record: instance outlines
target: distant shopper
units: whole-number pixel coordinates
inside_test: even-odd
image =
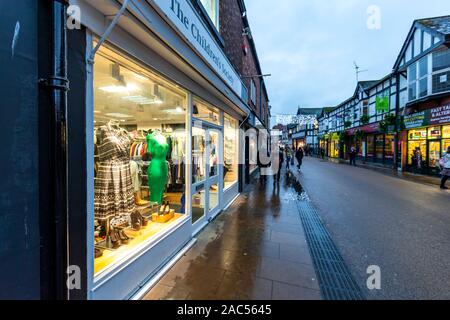
[[[419,147],[417,147],[414,152],[412,156],[412,161],[413,173],[416,174],[420,172],[422,167],[422,153]]]
[[[350,149],[349,155],[350,159],[350,165],[352,165],[356,166],[356,162],[357,152],[356,148],[353,145]]]
[[[447,151],[444,155],[443,157],[440,161],[440,165],[441,165],[443,169],[442,172],[442,177],[441,184],[440,188],[445,190],[450,189],[445,185],[450,176],[450,147],[448,147]]]
[[[290,170],[291,160],[293,156],[292,151],[289,147],[286,147],[285,151],[286,155],[286,169],[289,170]]]
[[[296,152],[296,156],[295,154],[298,164],[298,170],[300,170],[303,162],[304,154],[303,149],[300,147],[299,147]]]
[[[284,161],[284,150],[280,148],[279,155],[279,163],[278,170],[276,176],[274,180],[274,184],[276,182],[278,185],[280,182],[281,172]]]
[[[320,154],[323,161],[325,158],[325,149],[323,148],[320,149]]]

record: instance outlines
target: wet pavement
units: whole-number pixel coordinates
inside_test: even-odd
[[[411,181],[371,170],[353,167],[310,158],[306,158],[301,172],[295,173],[314,204],[350,270],[367,299],[450,299],[450,207],[450,191],[443,191],[436,186],[420,180]],[[367,268],[370,264],[381,267],[381,290],[368,290],[366,286]]]
[[[208,300],[222,299],[231,300],[317,300],[322,298],[297,207],[297,201],[303,201],[308,199],[301,186],[296,180],[284,175],[278,188],[270,176],[265,183],[257,181],[227,210],[205,228],[198,236],[198,241],[170,270],[146,296],[145,299]]]

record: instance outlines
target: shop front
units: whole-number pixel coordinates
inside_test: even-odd
[[[242,147],[239,137],[239,123],[247,117],[248,111],[243,101],[242,84],[236,73],[188,1],[180,1],[180,8],[208,46],[208,52],[193,38],[192,43],[187,43],[180,29],[173,27],[178,18],[164,0],[153,3],[131,2],[128,11],[106,40],[101,37],[109,22],[102,19],[107,12],[118,12],[114,2],[72,1],[83,9],[83,29],[87,60],[71,61],[86,66],[85,128],[85,132],[72,132],[68,138],[69,145],[76,136],[86,136],[86,210],[85,214],[87,223],[85,267],[87,288],[85,294],[85,299],[128,299],[139,296],[143,289],[194,240],[195,235],[239,195],[239,159]],[[163,39],[178,47],[181,56],[161,41]],[[150,19],[153,23],[152,32],[145,27]],[[220,69],[212,64],[221,59]],[[101,40],[100,46],[93,56],[94,49]],[[69,163],[69,171],[73,169],[76,164]],[[76,47],[80,44],[75,42],[68,44]],[[215,54],[211,60],[210,52]]]
[[[381,164],[387,166],[393,165],[395,153],[395,133],[386,133],[380,132],[379,123],[374,123],[361,127],[348,130],[348,134],[351,138],[348,148],[352,146],[356,148],[358,153],[357,157],[361,161]]]
[[[406,131],[406,146],[407,151],[403,160],[406,170],[426,174],[435,175],[439,175],[440,171],[439,161],[450,145],[450,105],[447,105],[412,114],[404,117],[404,123]]]
[[[336,133],[329,134],[329,138],[327,143],[328,151],[328,157],[333,158],[339,158],[340,154],[340,145],[341,145],[340,141],[340,137],[339,133],[335,132]]]
[[[301,132],[293,134],[292,138],[293,142],[292,146],[293,150],[297,150],[298,148],[302,148],[304,149],[306,145],[306,132],[302,131],[304,132]]]

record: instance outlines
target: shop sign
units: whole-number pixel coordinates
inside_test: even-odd
[[[426,111],[422,112],[404,116],[404,124],[406,129],[411,129],[426,126],[429,124],[429,113]]]
[[[376,97],[376,111],[379,112],[389,112],[389,106],[390,102],[389,99],[389,95],[383,95],[385,96],[380,96]]]
[[[442,106],[429,110],[430,114],[430,124],[433,125],[439,125],[447,123],[450,123],[450,104],[448,105]]]
[[[356,128],[351,129],[347,131],[348,135],[355,135],[357,130],[361,131],[365,133],[374,133],[379,131],[380,130],[379,123],[373,123],[362,127]]]
[[[220,76],[233,90],[239,97],[243,98],[242,83],[239,76],[219,46],[211,35],[208,29],[203,22],[198,16],[191,4],[189,0],[153,0],[156,5],[161,9],[166,16],[176,27],[186,39],[201,55]]]
[[[293,134],[292,138],[294,139],[305,138],[306,136],[306,132],[302,131],[304,132],[298,132],[300,133]]]
[[[421,127],[425,127],[431,125],[440,125],[450,123],[450,105],[445,105],[439,107],[433,108],[422,112],[416,113],[410,115],[404,116],[404,123],[406,129],[412,129]]]

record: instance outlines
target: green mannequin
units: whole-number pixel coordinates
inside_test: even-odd
[[[149,167],[148,168],[148,178],[150,193],[150,200],[153,202],[157,202],[160,206],[163,200],[163,196],[167,182],[168,178],[168,168],[166,160],[167,155],[169,148],[166,138],[159,132],[155,132],[152,134],[147,135],[147,151],[152,155],[152,159]]]

